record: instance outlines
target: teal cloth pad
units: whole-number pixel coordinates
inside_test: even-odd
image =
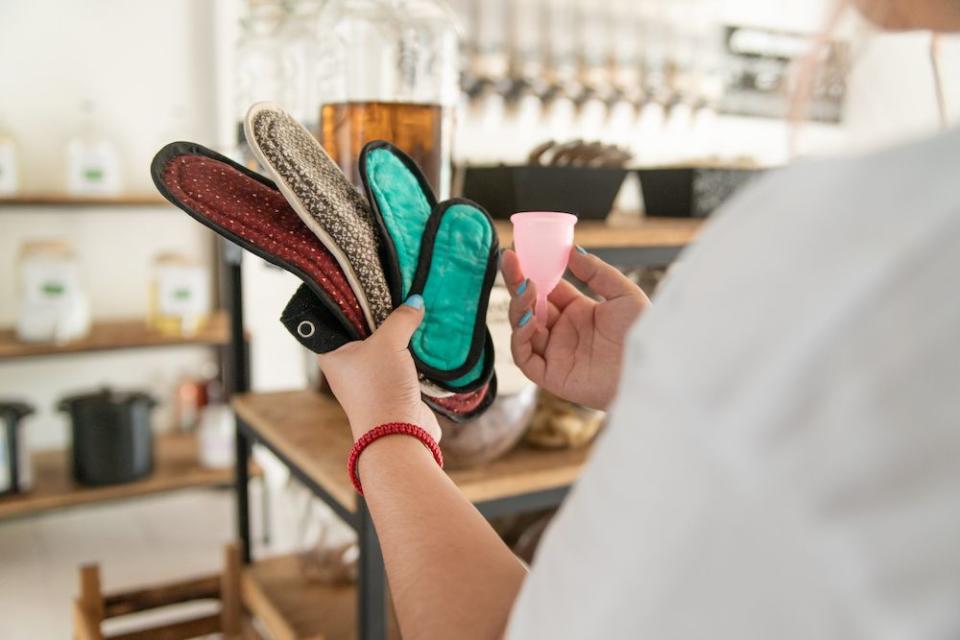
[[[411,345],[421,361],[435,369],[447,371],[459,369],[466,363],[474,342],[477,325],[486,319],[478,314],[488,266],[487,259],[495,242],[495,235],[488,216],[475,205],[455,202],[438,211],[439,222],[436,232],[431,259],[422,292],[425,302],[426,316],[412,338]],[[478,357],[476,364],[464,377],[474,379],[482,369],[483,359]]]
[[[421,186],[420,176],[416,174],[390,149],[382,147],[374,147],[365,156],[365,182],[382,219],[386,231],[394,248],[396,265],[399,271],[399,287],[395,304],[399,303],[409,295],[417,268],[420,252],[420,245],[424,230],[434,205],[432,194],[426,193]]]
[[[470,201],[455,199],[438,204],[429,184],[415,163],[405,154],[388,143],[376,140],[365,147],[360,158],[361,175],[370,204],[383,236],[382,260],[395,305],[400,305],[410,294],[421,294],[425,301],[425,318],[412,338],[410,346],[419,371],[453,389],[468,386],[489,370],[493,354],[487,354],[485,319],[488,299],[495,275],[498,240],[491,218],[482,208]]]

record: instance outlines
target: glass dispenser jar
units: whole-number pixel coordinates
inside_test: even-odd
[[[387,140],[407,153],[420,165],[429,181],[440,197],[449,196],[454,110],[459,98],[458,38],[453,15],[443,1],[434,0],[332,0],[320,15],[320,35],[324,46],[320,84],[320,141],[331,156],[354,183],[359,185],[357,160],[364,143],[376,139]]]

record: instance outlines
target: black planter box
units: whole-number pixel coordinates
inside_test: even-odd
[[[638,173],[645,211],[650,215],[669,217],[687,217],[702,218],[706,217],[731,197],[734,193],[761,174],[763,170],[755,169],[699,167],[639,169]]]
[[[519,166],[466,167],[462,195],[482,205],[493,218],[505,219],[514,213],[525,211],[558,211],[572,213],[582,220],[604,220],[611,210],[627,173],[627,169],[526,165]]]

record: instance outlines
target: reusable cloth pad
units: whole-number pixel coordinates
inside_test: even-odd
[[[341,346],[350,340],[307,285],[301,285],[286,306],[281,317],[281,321],[295,338],[305,347],[317,353],[323,353]],[[483,384],[474,391],[454,394],[439,389],[434,391],[428,381],[420,381],[424,399],[433,410],[456,422],[463,422],[484,412],[495,399],[497,386],[495,373],[491,370],[484,372]]]
[[[359,303],[343,272],[328,250],[302,222],[271,181],[211,150],[190,142],[176,142],[166,146],[157,153],[151,165],[151,173],[158,190],[172,203],[214,231],[264,259],[297,275],[310,287],[313,312],[325,316],[328,325],[338,330],[327,337],[342,342],[326,344],[323,350],[330,350],[349,340],[367,337],[369,330]]]
[[[380,325],[394,308],[379,256],[379,236],[375,223],[362,195],[354,188],[308,130],[278,106],[268,103],[258,103],[249,109],[244,125],[246,138],[258,161],[272,173],[280,190],[301,219],[329,250],[337,260],[356,293],[371,329]]]
[[[467,200],[453,199],[438,204],[426,180],[415,163],[400,150],[383,141],[374,141],[365,146],[360,159],[361,175],[370,204],[382,234],[384,268],[395,305],[414,293],[422,294],[425,301],[425,318],[411,340],[411,349],[419,371],[446,388],[456,389],[477,379],[492,358],[492,348],[485,325],[487,304],[495,276],[498,239],[490,217],[481,207]]]

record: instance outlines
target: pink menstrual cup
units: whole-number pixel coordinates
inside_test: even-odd
[[[566,269],[570,251],[573,245],[574,227],[578,218],[572,214],[557,212],[523,212],[511,215],[514,233],[514,243],[524,275],[535,284],[537,293],[535,313],[538,322],[541,326],[545,325],[547,318],[547,297],[560,281]]]

